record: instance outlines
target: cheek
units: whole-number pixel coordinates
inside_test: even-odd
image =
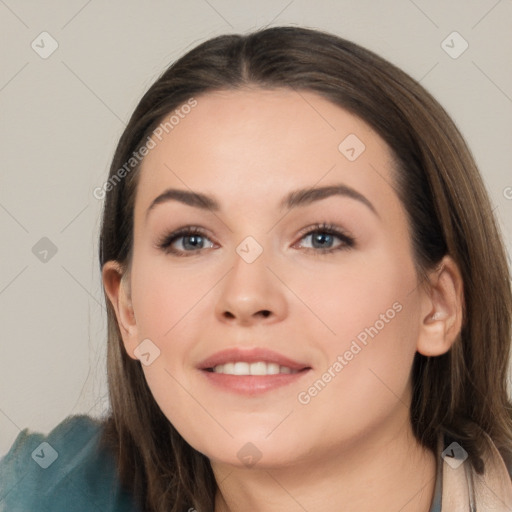
[[[134,279],[132,284],[133,305],[140,337],[145,337],[168,340],[187,325],[194,324],[202,300],[213,288],[218,280],[217,274],[203,268],[196,271],[190,268],[186,270],[177,265],[172,265],[163,258],[159,257],[150,259],[146,265],[142,260],[136,269],[134,261]]]
[[[340,437],[348,441],[370,435],[397,417],[404,421],[408,414],[410,394],[410,376],[415,350],[416,329],[410,319],[415,310],[415,305],[409,300],[394,302],[389,309],[385,299],[380,305],[374,304],[364,312],[369,320],[361,323],[352,321],[348,315],[346,325],[340,321],[337,328],[346,335],[328,347],[328,361],[302,389],[302,394],[296,398],[300,404],[297,412],[304,417],[304,424],[314,431],[320,425],[329,424],[329,432],[324,434],[326,446]],[[383,313],[385,321],[378,316]]]
[[[364,413],[364,403],[388,403],[407,392],[411,367],[415,352],[419,326],[418,322],[417,277],[412,261],[389,250],[368,253],[364,261],[360,260],[332,272],[328,275],[319,275],[315,281],[318,285],[315,292],[304,289],[310,303],[331,332],[315,338],[320,349],[324,351],[327,360],[321,362],[320,373],[324,371],[337,376],[325,376],[334,383],[329,385],[330,391],[323,398],[326,408],[330,400],[346,402],[346,407]]]
[[[327,346],[341,350],[359,335],[362,341],[379,337],[382,333],[394,330],[402,331],[402,324],[410,316],[412,304],[406,308],[406,304],[414,298],[417,280],[415,268],[405,248],[401,250],[381,244],[375,244],[373,248],[365,250],[364,254],[356,252],[348,253],[333,264],[317,263],[313,261],[295,271],[293,267],[289,270],[283,269],[284,280],[302,301],[296,305],[303,310],[306,305],[312,314],[307,313],[310,325],[319,333]]]

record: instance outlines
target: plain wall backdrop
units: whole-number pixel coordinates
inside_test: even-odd
[[[155,1],[151,2],[83,0],[41,2],[0,0],[0,30],[3,36],[0,75],[1,162],[0,167],[0,299],[1,329],[0,380],[0,455],[4,454],[22,429],[47,432],[70,414],[102,415],[108,406],[105,369],[106,319],[98,263],[98,234],[102,201],[93,197],[93,190],[105,182],[115,145],[141,95],[170,63],[197,44],[221,33],[243,33],[268,25],[298,25],[326,30],[365,46],[402,68],[431,92],[453,117],[473,152],[487,186],[511,255],[512,233],[512,8],[511,0],[398,0],[382,1],[360,0],[266,0],[257,2],[225,0]]]

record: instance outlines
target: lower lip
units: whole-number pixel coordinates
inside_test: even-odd
[[[243,395],[257,395],[288,385],[297,381],[309,373],[310,369],[308,368],[292,374],[279,374],[259,376],[243,376],[218,373],[202,370],[203,373],[210,383],[231,392]]]

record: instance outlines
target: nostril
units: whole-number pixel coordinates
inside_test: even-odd
[[[257,312],[256,311],[255,315],[260,315],[266,318],[272,315],[272,312],[268,310],[261,310]],[[235,319],[236,317],[236,315],[229,311],[226,311],[223,313],[224,317],[231,319]]]

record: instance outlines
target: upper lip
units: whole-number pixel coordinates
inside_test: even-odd
[[[287,367],[293,370],[300,370],[311,367],[309,365],[291,359],[269,349],[261,348],[248,348],[244,349],[237,347],[223,350],[215,353],[201,362],[198,367],[203,370],[213,368],[218,365],[221,365],[230,362],[247,362],[249,363],[263,361],[267,363],[275,363],[281,366]]]

